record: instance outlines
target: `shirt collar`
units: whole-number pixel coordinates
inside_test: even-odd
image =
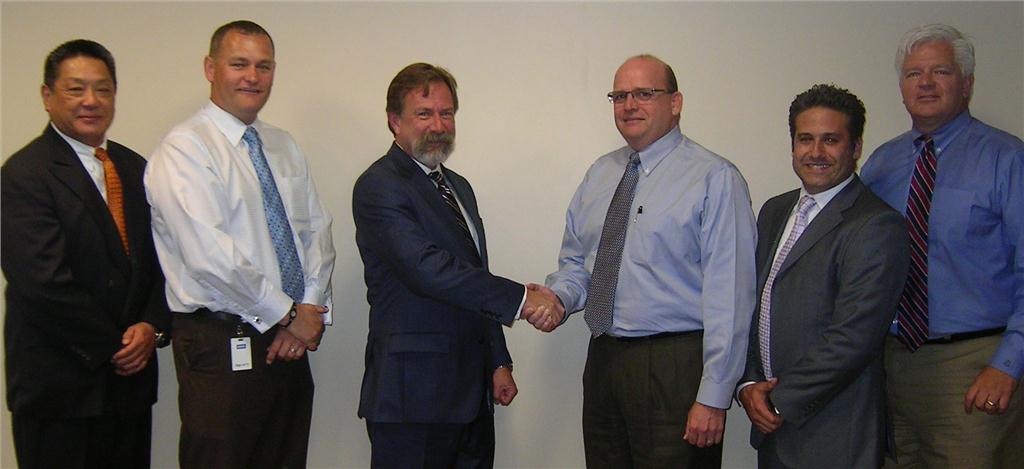
[[[814,194],[809,194],[803,186],[801,186],[800,193],[801,196],[808,195],[814,199],[818,208],[823,208],[844,188],[853,180],[853,173],[846,180],[827,190]]]
[[[215,125],[229,141],[232,145],[237,146],[241,141],[245,131],[248,126],[237,118],[215,104],[211,100],[205,105],[203,110],[211,119]],[[251,125],[259,131],[261,124],[258,118]]]
[[[969,110],[965,110],[952,120],[948,122],[935,131],[929,134],[932,138],[936,156],[940,155],[943,151],[969,124],[972,119]],[[925,134],[914,127],[911,132],[912,141],[915,148],[915,153],[919,152],[924,142],[918,142],[918,138]]]
[[[63,133],[51,121],[50,125],[58,134],[61,137],[70,145],[77,155],[84,155],[95,156],[95,148],[102,148],[106,149],[107,145],[107,141],[104,137],[104,139],[99,147],[93,147],[77,140]]]
[[[639,152],[640,160],[640,167],[644,174],[648,174],[673,150],[682,142],[683,136],[678,126],[676,126],[660,138]],[[627,162],[629,157],[627,153]]]

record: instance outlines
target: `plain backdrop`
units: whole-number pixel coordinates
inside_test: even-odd
[[[973,115],[1019,136],[1024,134],[1024,2],[1005,3],[603,3],[437,2],[389,3],[85,3],[2,3],[2,155],[4,159],[41,133],[47,120],[39,94],[44,56],[65,40],[88,37],[107,46],[116,57],[119,82],[116,119],[107,136],[149,156],[167,130],[202,107],[210,92],[201,67],[214,28],[243,17],[260,23],[274,36],[278,66],[272,98],[259,117],[291,131],[310,161],[321,197],[334,217],[333,234],[338,256],[333,282],[336,322],[311,360],[317,386],[308,465],[315,468],[368,467],[370,450],[363,422],[356,417],[368,313],[350,206],[353,180],[391,144],[384,111],[386,87],[395,73],[410,62],[425,61],[447,67],[459,81],[458,147],[449,164],[473,182],[488,234],[492,272],[522,281],[540,281],[555,268],[567,203],[593,159],[622,145],[605,95],[611,88],[613,73],[626,57],[643,52],[658,55],[675,68],[684,97],[683,133],[734,162],[748,181],[755,213],[766,198],[798,186],[790,165],[787,113],[792,97],[818,82],[834,82],[860,96],[868,111],[863,155],[911,126],[898,92],[893,62],[897,41],[907,28],[934,21],[953,24],[972,37],[978,50]],[[541,335],[524,323],[506,330],[520,393],[511,407],[496,411],[498,468],[576,468],[584,466],[581,430],[581,378],[589,335],[581,318],[575,317],[551,335]],[[160,400],[154,408],[153,466],[177,467],[177,391],[170,349],[160,350],[161,376]],[[748,443],[749,422],[735,405],[729,414],[725,446],[725,467],[754,467],[756,458]],[[3,467],[15,467],[7,409],[0,424]]]

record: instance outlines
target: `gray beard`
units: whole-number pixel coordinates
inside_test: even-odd
[[[450,155],[454,150],[455,146],[454,139],[445,147],[437,150],[429,151],[423,150],[426,142],[425,139],[414,143],[412,156],[422,164],[430,168],[436,168],[447,160]]]

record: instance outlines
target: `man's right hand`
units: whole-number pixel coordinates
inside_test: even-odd
[[[773,378],[767,381],[758,382],[744,387],[739,393],[739,399],[751,422],[761,433],[766,434],[774,432],[781,426],[783,419],[780,415],[776,414],[774,409],[768,398],[770,392],[778,383],[778,378]]]
[[[294,320],[287,327],[287,331],[307,345],[306,348],[311,351],[317,350],[324,331],[324,325],[322,315],[328,312],[328,307],[310,304],[296,304],[295,308],[297,314]]]
[[[542,285],[530,283],[527,287],[527,296],[521,312],[520,319],[525,320],[542,332],[550,332],[560,324],[566,312],[560,300],[554,292]]]

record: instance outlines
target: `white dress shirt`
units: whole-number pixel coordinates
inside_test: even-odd
[[[50,124],[54,131],[68,143],[81,161],[90,177],[103,199],[107,202],[107,197],[105,179],[105,173],[103,163],[95,155],[96,148],[101,148],[106,149],[107,143],[105,138],[99,147],[93,147],[77,140],[63,133],[51,122]]]
[[[171,130],[149,160],[144,179],[152,214],[154,241],[166,279],[168,303],[172,311],[188,313],[202,308],[236,314],[261,332],[268,330],[289,311],[292,300],[281,288],[280,270],[269,232],[262,201],[262,191],[245,142],[241,139],[247,125],[210,102],[197,113]],[[286,131],[257,120],[252,125],[259,133],[265,154],[286,211],[304,273],[305,291],[301,302],[332,307],[330,283],[335,257],[331,233],[331,218],[319,199],[304,156],[290,135]]]

